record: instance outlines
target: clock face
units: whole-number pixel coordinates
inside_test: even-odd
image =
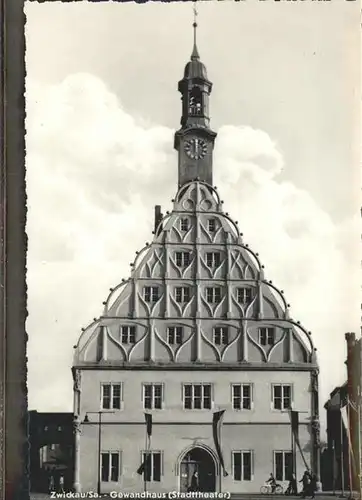
[[[188,156],[192,159],[201,159],[206,155],[207,151],[207,146],[206,142],[201,139],[197,138],[192,138],[185,142],[185,151]]]

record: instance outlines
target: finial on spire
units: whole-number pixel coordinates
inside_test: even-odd
[[[199,59],[199,55],[197,47],[196,39],[197,29],[197,23],[196,19],[198,14],[196,7],[196,0],[193,0],[193,6],[194,20],[193,24],[194,34],[194,42],[193,49],[191,57],[191,60],[194,60]]]

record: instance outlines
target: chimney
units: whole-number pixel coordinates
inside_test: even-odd
[[[163,217],[161,211],[161,207],[160,205],[156,205],[155,208],[155,213],[154,228],[155,234],[157,237],[157,229]],[[162,229],[162,225],[159,230],[160,232]]]

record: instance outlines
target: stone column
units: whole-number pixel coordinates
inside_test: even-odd
[[[74,443],[74,491],[79,494],[81,490],[80,477],[80,445],[81,423],[79,416],[75,416],[73,421]]]

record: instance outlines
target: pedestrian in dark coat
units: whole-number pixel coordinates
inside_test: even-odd
[[[195,471],[192,476],[191,479],[191,491],[198,491],[198,485],[199,487],[198,480],[198,475],[197,471]]]
[[[285,495],[297,495],[297,482],[295,474],[293,473],[290,477],[288,486],[285,492]]]
[[[311,476],[309,488],[309,492],[311,496],[312,499],[316,498],[315,497],[315,493],[317,490],[317,478],[315,474],[313,473]]]
[[[308,495],[310,487],[310,474],[308,470],[306,470],[303,475],[302,479],[298,482],[301,482],[303,487],[303,489],[301,493],[302,498],[304,498]]]

